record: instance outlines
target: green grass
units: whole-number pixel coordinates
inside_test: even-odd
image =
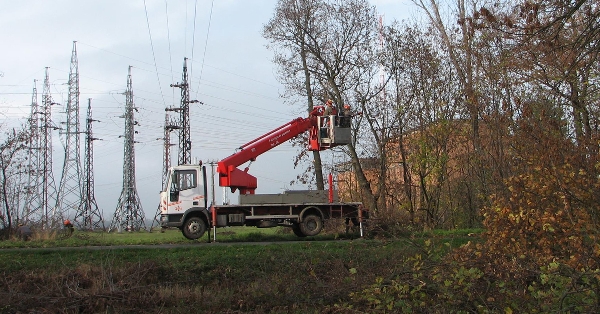
[[[9,294],[12,298],[0,299],[0,307],[10,313],[28,310],[102,312],[178,312],[263,311],[279,307],[284,312],[304,311],[330,305],[347,296],[349,291],[371,283],[375,276],[389,276],[394,268],[395,261],[417,249],[399,241],[389,243],[373,240],[260,244],[230,244],[224,243],[200,244],[176,248],[115,248],[102,250],[90,248],[0,250],[0,264],[6,283],[0,292]],[[10,294],[5,287],[11,287]]]
[[[339,258],[348,253],[348,248],[352,251],[362,248],[370,251],[382,249],[373,255],[378,256],[394,248],[419,247],[429,238],[421,236],[401,240],[387,241],[359,239],[355,241],[322,241],[336,238],[332,235],[325,235],[317,237],[298,238],[292,234],[283,233],[276,228],[260,229],[244,227],[218,229],[217,243],[208,243],[207,238],[197,241],[191,241],[183,238],[178,230],[169,230],[165,232],[99,233],[76,233],[69,239],[45,241],[39,240],[26,241],[6,241],[0,242],[5,249],[0,251],[0,269],[8,271],[43,269],[47,271],[76,267],[77,265],[110,259],[116,264],[154,260],[162,264],[176,263],[184,267],[199,263],[218,266],[240,267],[245,268],[255,260],[268,255],[278,255],[295,256],[300,252],[304,255],[326,255],[332,258]],[[438,243],[448,243],[452,247],[456,247],[474,239],[467,236],[456,236],[451,234],[445,237],[440,237],[434,240]],[[131,246],[135,245],[155,245],[158,244],[187,244],[186,246],[171,248],[152,248],[152,246]],[[274,242],[274,244],[264,244],[246,245],[232,242]],[[308,241],[302,242],[285,242],[299,239]]]
[[[120,245],[146,245],[166,243],[184,243],[187,241],[178,230],[169,230],[163,233],[156,231],[151,233],[143,231],[139,232],[125,232],[121,233],[113,232],[109,233],[105,232],[93,232],[75,231],[72,236],[65,238],[51,234],[35,234],[31,240],[27,241],[20,241],[14,238],[7,241],[0,241],[0,248],[7,248],[32,247],[54,247],[97,246]]]
[[[466,233],[452,233],[431,237],[420,235],[398,239],[338,241],[319,241],[337,238],[335,234],[306,238],[311,241],[288,241],[299,239],[286,229],[280,228],[261,229],[246,227],[217,229],[217,243],[207,243],[207,236],[199,241],[187,241],[177,229],[164,232],[102,233],[76,232],[71,238],[60,240],[6,241],[0,242],[6,249],[0,250],[0,266],[4,280],[0,290],[5,297],[0,299],[0,313],[38,311],[70,313],[75,312],[178,313],[193,312],[310,313],[331,312],[346,313],[335,305],[347,302],[351,293],[370,287],[377,278],[394,278],[395,274],[411,271],[404,261],[414,256],[428,254],[423,243],[430,242],[439,249],[436,254],[443,254],[450,248],[473,239]],[[165,243],[188,244],[180,247],[148,246],[131,246],[130,244],[160,244]],[[264,243],[230,243],[240,241],[259,241]],[[38,249],[23,249],[25,245]]]
[[[0,248],[21,248],[26,247],[37,248],[60,247],[101,246],[130,245],[184,244],[200,242],[209,242],[209,237],[213,238],[213,229],[207,230],[206,234],[200,239],[192,241],[185,238],[179,229],[168,229],[163,232],[156,230],[152,232],[143,231],[137,232],[124,232],[120,233],[116,232],[92,232],[76,231],[71,237],[63,238],[59,236],[48,234],[39,234],[34,236],[32,240],[28,241],[21,241],[15,238],[5,241],[0,241]],[[289,228],[281,227],[260,229],[253,227],[228,227],[224,228],[217,228],[217,242],[254,242],[277,241],[318,241],[357,237],[356,234],[345,235],[327,234],[324,233],[314,237],[299,238],[293,234]]]
[[[486,229],[478,228],[473,228],[471,229],[461,229],[443,230],[439,229],[428,231],[419,232],[415,233],[416,236],[431,237],[442,236],[440,237],[458,236],[462,236],[477,235],[483,233]]]
[[[105,260],[112,260],[114,264],[122,264],[130,262],[137,263],[142,261],[153,260],[161,264],[176,263],[180,268],[195,267],[199,265],[210,265],[217,268],[222,267],[245,268],[259,260],[274,256],[297,256],[301,251],[302,256],[327,253],[327,257],[338,258],[347,253],[347,249],[354,250],[368,246],[370,251],[375,247],[388,247],[381,242],[377,241],[339,242],[317,242],[262,244],[252,245],[219,243],[169,248],[133,248],[129,247],[108,249],[78,248],[59,249],[53,248],[30,250],[0,250],[0,269],[7,271],[42,269],[53,270],[68,269],[81,264],[93,263]]]

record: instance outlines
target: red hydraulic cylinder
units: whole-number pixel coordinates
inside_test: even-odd
[[[213,230],[213,241],[216,242],[216,234],[217,218],[216,207],[215,209],[214,205],[211,205],[211,211]]]
[[[333,189],[333,177],[331,173],[330,172],[328,176],[329,188],[329,203],[333,203],[333,198],[334,194]]]

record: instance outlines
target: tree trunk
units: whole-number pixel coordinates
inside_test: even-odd
[[[3,193],[2,197],[4,204],[4,205],[6,212],[6,217],[8,224],[8,230],[12,229],[12,217],[10,207],[8,201],[8,196],[7,189],[8,181],[6,175],[6,168],[2,166],[2,179],[3,177],[2,186]]]
[[[388,170],[387,172],[389,166],[387,158],[387,148],[386,150],[387,141],[382,139],[386,138],[382,135],[379,147],[379,155],[380,153],[379,162],[379,174],[377,190],[377,199],[378,203],[381,208],[387,208],[388,204],[387,205],[386,188],[387,187],[386,183],[388,179]]]
[[[415,211],[412,190],[412,180],[409,167],[407,158],[408,154],[405,146],[404,145],[404,139],[400,131],[399,146],[401,160],[403,171],[403,186],[406,197],[409,203],[408,211],[409,211],[411,225],[414,225],[415,221]]]
[[[308,105],[308,111],[311,112],[314,106],[314,101],[312,95],[312,91],[310,79],[310,72],[307,65],[306,58],[306,53],[304,44],[303,42],[301,49],[301,56],[303,69],[305,76],[305,87],[307,95]],[[315,174],[315,179],[317,187],[317,190],[324,190],[324,180],[322,168],[322,163],[319,151],[313,151],[313,158]]]
[[[377,212],[377,202],[375,197],[372,192],[370,184],[365,175],[363,171],[361,163],[359,158],[357,154],[353,142],[347,145],[349,150],[353,167],[358,184],[361,190],[361,194],[364,198],[364,202],[367,208],[373,212]]]

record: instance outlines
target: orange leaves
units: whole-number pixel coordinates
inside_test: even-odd
[[[554,133],[542,128],[530,128],[526,133],[515,134],[516,141],[514,154],[519,157],[513,160],[513,175],[504,181],[505,189],[490,197],[491,205],[483,209],[484,224],[487,229],[485,236],[485,243],[479,246],[464,247],[457,255],[458,260],[466,260],[467,255],[490,276],[494,276],[499,280],[512,280],[515,284],[527,287],[532,280],[538,280],[537,275],[542,268],[551,263],[558,263],[582,273],[588,273],[600,268],[600,170],[595,156],[589,156],[589,151],[568,139],[556,137]]]
[[[475,255],[483,258],[495,256],[490,262],[499,266],[513,268],[506,271],[516,272],[520,268],[510,262],[514,258],[526,256],[525,261],[535,268],[553,261],[559,261],[576,269],[593,267],[600,268],[595,257],[600,256],[600,247],[597,243],[595,234],[600,231],[597,220],[591,218],[600,214],[597,201],[599,181],[597,175],[590,175],[587,169],[569,162],[563,164],[557,163],[550,167],[530,164],[529,172],[514,176],[507,181],[508,195],[492,197],[493,205],[484,210],[484,224],[488,228],[486,244]],[[498,255],[504,258],[497,259]]]

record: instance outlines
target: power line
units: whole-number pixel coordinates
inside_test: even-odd
[[[167,29],[167,37],[168,43],[169,57],[169,61],[171,77],[171,81],[174,81],[173,72],[173,67],[172,56],[171,47],[170,30],[169,23],[168,8],[168,4],[167,0],[165,0],[165,10]],[[175,96],[175,92],[176,91],[172,90],[172,101],[174,104]]]
[[[193,60],[194,58],[195,40],[196,25],[197,13],[197,0],[195,0],[194,9],[193,29],[192,38],[192,47],[191,54]],[[193,76],[193,63],[192,66],[190,69],[190,76]]]
[[[200,75],[198,79],[198,86],[196,90],[196,97],[194,98],[197,98],[199,89],[200,87],[200,82],[202,78],[203,70],[205,62],[209,35],[211,27],[212,17],[214,4],[214,0],[212,1],[211,2],[211,9],[210,9],[208,25],[207,32],[205,40],[204,52],[203,53],[202,62],[200,71]],[[193,55],[192,58],[193,60]]]
[[[135,61],[139,63],[148,65],[153,66],[156,70],[150,70],[142,68],[138,66],[137,69],[144,71],[153,72],[158,74],[156,75],[163,75],[173,77],[173,70],[171,65],[171,69],[163,67],[158,67],[156,62],[152,63],[147,62],[131,57],[124,55],[102,48],[97,47],[93,45],[77,41],[79,43],[90,47],[96,49],[127,59]],[[202,61],[202,68],[207,67],[217,70],[221,72],[241,78],[268,86],[273,87],[278,87],[269,83],[258,80],[254,78],[248,77],[226,70],[206,64],[205,61]],[[87,77],[87,78],[106,83],[114,85],[120,85],[117,83],[105,81],[98,79]],[[231,90],[240,91],[247,93],[250,92],[238,88],[230,87]],[[162,69],[170,72],[170,74],[159,73],[156,69]],[[228,86],[214,82],[211,83],[225,86]],[[191,59],[187,59],[193,63],[195,60]],[[23,94],[29,94],[29,92],[23,92]],[[202,80],[205,82],[212,82],[210,81]],[[153,93],[150,91],[146,91],[144,92]],[[198,78],[199,82],[202,78]],[[192,79],[196,79],[193,76]],[[263,96],[269,98],[271,97],[265,96]],[[137,90],[140,91],[145,91],[143,90]],[[257,94],[253,93],[256,95],[261,95]]]
[[[156,61],[154,48],[149,21],[147,8],[146,4],[146,0],[144,0],[144,6],[147,25],[150,41],[152,53],[156,75],[158,82],[160,92],[163,102],[166,108],[166,104],[162,90],[162,84],[161,84],[157,66]]]

